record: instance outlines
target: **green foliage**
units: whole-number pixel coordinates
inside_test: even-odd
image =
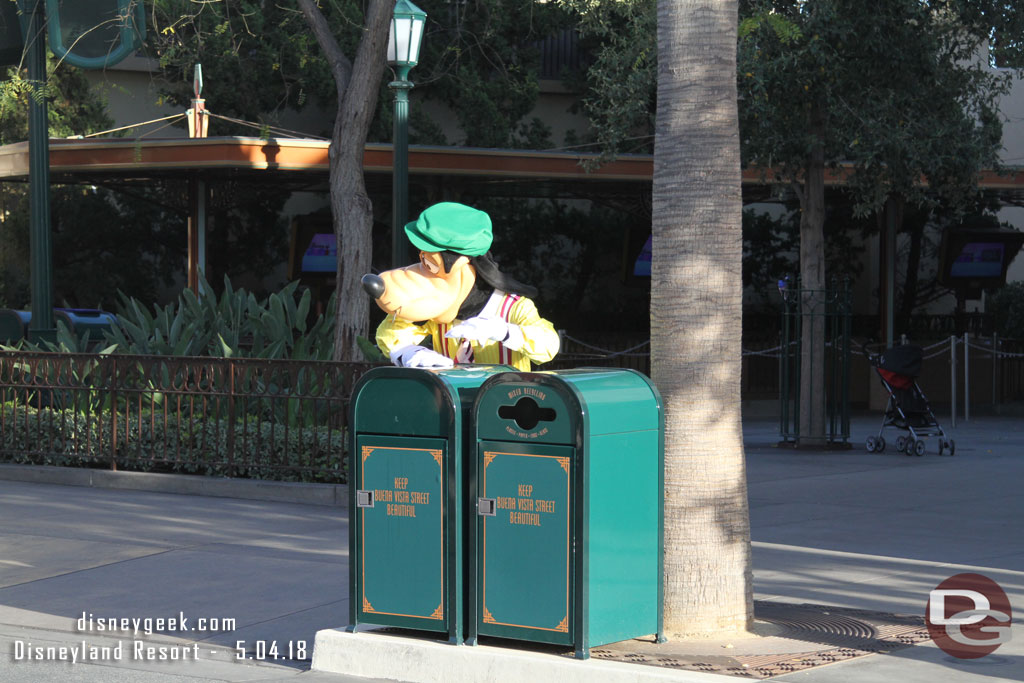
[[[750,290],[746,298],[748,306],[759,307],[774,311],[778,310],[777,281],[787,275],[794,276],[799,273],[799,236],[800,214],[798,209],[791,207],[778,217],[748,209],[743,211],[743,285]],[[829,208],[825,223],[826,271],[837,275],[854,277],[862,271],[864,247],[854,240],[875,222],[854,216],[850,204],[838,204]]]
[[[333,296],[325,308],[328,314],[318,316],[310,326],[311,291],[307,289],[298,294],[298,282],[293,282],[262,300],[243,289],[234,289],[226,277],[221,294],[216,296],[209,284],[203,281],[202,288],[209,294],[200,298],[186,288],[175,302],[162,306],[155,304],[151,309],[140,300],[121,294],[117,312],[118,324],[104,334],[102,353],[172,356],[196,356],[304,360],[329,360],[332,354],[335,304]],[[79,353],[89,351],[98,340],[75,336],[59,320],[57,343],[45,342],[39,345],[23,340],[13,347],[1,346],[5,350],[53,351]]]
[[[156,416],[134,414],[117,418],[117,446],[112,455],[120,470],[166,472],[291,481],[345,482],[347,478],[346,440],[344,431],[320,425],[284,429],[281,424],[250,418],[233,422],[213,417],[181,418],[172,413]],[[0,452],[6,453],[8,462],[80,467],[109,464],[114,425],[109,414],[46,406],[40,408],[8,401],[1,406],[4,428],[0,435]]]
[[[94,90],[80,70],[64,67],[58,68],[53,56],[48,53],[47,64],[47,82],[43,89],[28,80],[25,70],[14,67],[6,67],[6,77],[0,89],[0,145],[27,140],[28,134],[28,104],[30,98],[46,97],[48,104],[48,125],[51,138],[88,133],[112,127],[112,122],[106,112],[106,104],[102,97]]]
[[[151,24],[146,43],[150,53],[158,58],[162,73],[161,93],[167,101],[184,109],[193,97],[192,83],[195,64],[202,63],[204,78],[202,96],[208,100],[212,111],[254,122],[276,124],[287,109],[300,110],[309,102],[334,103],[336,99],[333,80],[314,37],[301,13],[290,4],[268,3],[257,0],[226,0],[198,3],[191,0],[155,0],[149,13]],[[359,4],[343,1],[330,3],[324,12],[334,26],[342,49],[352,54],[363,21]],[[218,120],[215,125],[228,134],[258,135],[254,129],[232,126]],[[309,132],[329,136],[329,130]]]
[[[609,159],[619,152],[650,152],[653,148],[657,56],[655,0],[558,0],[558,4],[573,13],[578,23],[582,46],[594,57],[586,72],[586,93],[583,99],[583,110],[590,122],[594,139],[599,145],[602,159]]]
[[[965,15],[963,2],[923,3],[916,0],[892,0],[882,4],[826,0],[799,2],[792,0],[747,0],[740,5],[744,18],[738,53],[742,149],[745,163],[780,169],[786,182],[798,177],[806,165],[810,148],[821,143],[827,164],[851,161],[855,170],[847,185],[859,214],[877,210],[890,194],[898,194],[917,205],[941,196],[949,207],[969,206],[976,194],[976,170],[997,165],[1002,127],[998,115],[998,98],[1008,90],[1010,74],[993,71],[976,60],[977,50],[988,35]],[[821,116],[823,129],[816,133],[811,118]],[[1018,15],[1022,10],[1004,6],[1005,16]],[[918,182],[923,175],[929,180],[927,189]]]
[[[327,360],[332,356],[334,299],[325,307],[329,314],[318,316],[312,326],[308,326],[311,292],[307,289],[297,296],[298,282],[293,282],[262,300],[243,289],[234,289],[226,277],[220,297],[214,295],[208,283],[202,282],[202,289],[210,294],[199,298],[187,288],[175,302],[162,307],[155,305],[151,311],[138,300],[122,295],[118,315],[120,325],[107,334],[107,341],[117,345],[118,352],[147,355],[282,358],[297,360]]]
[[[386,362],[389,360],[376,345],[375,343],[364,337],[358,336],[357,341],[359,348],[367,362]]]
[[[146,43],[162,67],[162,94],[171,102],[185,108],[192,97],[193,65],[203,64],[204,94],[214,112],[277,125],[287,110],[300,110],[312,103],[332,110],[338,102],[334,82],[318,45],[303,16],[290,5],[241,0],[197,3],[191,0],[156,0],[152,13],[153,26]],[[422,0],[417,4],[429,15],[419,65],[412,72],[416,96],[444,103],[456,117],[466,144],[483,147],[550,147],[550,133],[537,121],[525,119],[538,97],[537,75],[540,54],[534,43],[569,25],[566,15],[554,5],[523,0],[482,0],[472,5],[454,5],[444,0]],[[319,4],[344,54],[352,59],[362,33],[363,4],[347,0]],[[423,107],[411,107],[410,142],[440,144],[447,142],[443,121],[432,120]],[[384,77],[380,86],[370,140],[388,141],[391,137],[393,96]],[[216,126],[233,134],[256,135],[254,130],[217,122]],[[329,137],[331,130],[306,131]]]
[[[428,13],[427,33],[424,38],[420,62],[411,75],[423,97],[443,103],[454,113],[465,138],[455,143],[481,147],[512,147],[533,148],[551,146],[550,136],[536,121],[524,120],[537,101],[540,51],[536,43],[569,26],[568,16],[554,4],[519,0],[508,2],[485,0],[471,4],[453,4],[444,0],[424,0],[418,5]]]
[[[1017,281],[1009,284],[986,297],[986,312],[993,316],[996,331],[1003,337],[1024,340],[1024,282]]]

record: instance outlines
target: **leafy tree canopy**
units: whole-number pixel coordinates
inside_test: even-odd
[[[1002,130],[998,111],[999,99],[1010,87],[1011,72],[994,70],[978,56],[991,31],[995,10],[1002,25],[1020,21],[1021,11],[1001,3],[950,1],[892,0],[882,3],[847,0],[744,0],[738,57],[744,161],[781,170],[785,180],[796,178],[805,167],[810,147],[820,140],[827,164],[852,161],[854,172],[848,183],[860,213],[878,209],[889,194],[898,194],[917,204],[939,195],[952,205],[968,204],[976,194],[976,173],[980,168],[997,166]],[[819,134],[809,122],[815,110],[824,118]],[[919,184],[922,176],[928,179],[928,189]]]
[[[330,71],[301,13],[294,7],[255,0],[220,0],[198,3],[187,0],[156,0],[152,12],[153,29],[148,42],[161,64],[164,96],[185,108],[192,97],[193,67],[201,62],[205,78],[203,94],[213,112],[276,125],[286,110],[300,110],[311,103],[332,108],[337,95]],[[538,147],[550,144],[547,130],[536,122],[524,120],[538,97],[537,78],[541,55],[535,43],[568,24],[567,15],[554,5],[522,0],[511,2],[487,0],[459,4],[438,0],[422,0],[417,4],[429,15],[419,65],[411,73],[417,95],[448,106],[466,137],[451,142],[487,147],[516,146]],[[354,54],[364,21],[362,4],[348,0],[321,2],[321,9],[345,54]],[[421,107],[411,107],[411,142],[448,143],[440,123],[430,119]],[[385,81],[381,86],[371,140],[390,140],[392,95]],[[307,132],[329,135],[327,130]]]
[[[740,5],[741,24],[738,49],[741,125],[744,162],[800,168],[808,150],[807,109],[811,102],[821,102],[829,114],[828,160],[854,160],[858,165],[853,184],[860,211],[877,205],[885,187],[908,192],[911,198],[924,199],[914,183],[924,172],[937,192],[962,198],[977,167],[995,166],[1001,130],[997,109],[998,97],[1006,91],[1012,73],[989,69],[983,48],[991,42],[995,62],[1006,67],[1024,67],[1024,8],[997,0],[895,0],[883,3],[852,0],[743,0]],[[559,0],[579,21],[580,30],[595,58],[588,71],[584,108],[606,157],[634,149],[653,132],[656,70],[654,0]]]
[[[656,80],[656,0],[558,0],[558,4],[571,12],[577,18],[582,46],[593,56],[585,77],[586,94],[583,99],[583,110],[590,121],[593,139],[598,143],[603,159],[609,159],[619,152],[652,152],[653,144]]]

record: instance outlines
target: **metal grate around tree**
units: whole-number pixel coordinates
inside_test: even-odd
[[[796,288],[790,286],[787,278],[779,283],[783,306],[781,312],[781,354],[779,367],[780,437],[782,444],[798,446],[801,436],[801,374],[804,370],[801,363],[805,326],[824,334],[824,355],[819,359],[824,377],[822,396],[812,396],[810,402],[820,400],[825,402],[826,440],[830,447],[849,448],[850,422],[849,398],[851,303],[849,277],[840,282],[833,277],[827,289],[804,289],[797,278]],[[809,371],[814,372],[818,370],[812,357]]]

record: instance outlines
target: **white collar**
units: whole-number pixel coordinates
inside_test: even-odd
[[[507,293],[499,290],[494,290],[481,312],[476,315],[480,317],[500,317],[502,300],[503,301]]]

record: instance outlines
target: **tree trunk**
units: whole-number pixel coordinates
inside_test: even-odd
[[[741,184],[736,89],[737,0],[658,0],[658,96],[653,189],[651,311],[652,374],[662,396],[665,415],[665,633],[671,638],[747,630],[753,618],[749,521],[740,405],[742,292]]]
[[[354,63],[350,63],[338,46],[314,0],[299,0],[300,7],[324,52],[332,71],[338,94],[338,108],[329,155],[331,202],[335,234],[338,246],[335,344],[333,354],[335,360],[363,360],[356,338],[368,334],[370,300],[360,287],[360,279],[371,267],[373,213],[363,174],[363,156],[367,134],[375,110],[380,82],[384,72],[388,29],[394,4],[385,0],[370,0],[367,9],[363,36],[358,46]]]
[[[824,226],[825,210],[824,117],[820,107],[815,107],[811,114],[809,130],[812,139],[816,141],[809,154],[801,199],[800,244],[801,306],[801,340],[799,446],[823,446],[826,441],[825,350],[825,324],[826,320]]]

